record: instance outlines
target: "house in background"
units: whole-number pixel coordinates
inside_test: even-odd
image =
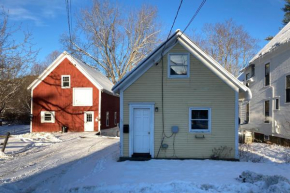
[[[119,121],[119,97],[111,92],[113,84],[107,77],[97,70],[70,55],[66,52],[64,52],[27,88],[31,90],[31,95],[32,99],[31,106],[31,113],[32,117],[31,122],[31,132],[50,132],[61,131],[63,126],[67,127],[69,131],[92,131],[99,132],[104,129],[116,127]]]
[[[278,138],[283,138],[290,139],[290,23],[288,23],[274,38],[251,59],[248,66],[242,70],[242,73],[239,78],[246,85],[251,89],[253,96],[252,100],[248,102],[241,101],[240,117],[241,119],[241,129],[254,132],[255,137],[263,141],[266,140]]]
[[[251,91],[236,78],[228,72],[217,62],[200,49],[188,38],[178,30],[175,33],[150,54],[131,71],[125,76],[113,87],[113,91],[120,94],[120,139],[121,145],[120,154],[121,158],[126,159],[132,157],[175,158],[209,158],[213,156],[213,149],[226,148],[227,155],[222,158],[234,159],[238,159],[238,100],[243,98],[250,101],[251,95]]]

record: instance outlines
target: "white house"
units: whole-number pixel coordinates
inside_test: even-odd
[[[252,91],[253,97],[250,102],[240,101],[240,115],[241,129],[252,130],[256,136],[268,139],[271,136],[282,138],[290,139],[290,23],[288,23],[274,38],[251,59],[248,66],[242,70],[242,74],[239,76],[239,80],[243,81]]]

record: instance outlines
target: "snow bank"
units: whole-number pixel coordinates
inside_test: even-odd
[[[21,135],[17,135],[14,137],[22,139],[25,142],[41,142],[39,143],[44,142],[59,142],[63,141],[61,140],[51,133],[48,133],[43,132],[39,133],[29,133]]]
[[[3,159],[8,159],[12,156],[6,154],[1,151],[0,152],[0,160]]]
[[[257,143],[254,143],[250,144],[246,144],[240,145],[240,160],[242,161],[258,163],[290,163],[290,148],[274,144]]]
[[[254,192],[275,193],[286,193],[290,192],[290,182],[286,177],[276,175],[272,176],[263,175],[248,171],[245,171],[236,179],[241,183],[237,184],[223,184],[219,185],[205,184],[198,184],[190,182],[180,181],[176,181],[165,183],[150,184],[146,183],[134,184],[127,184],[108,186],[103,185],[95,186],[88,186],[80,188],[72,188],[65,192],[80,192],[84,193],[89,192],[108,193],[121,192],[129,192],[134,193],[136,192],[151,193],[180,192],[192,192],[201,193],[205,192],[210,193],[220,192],[227,193],[237,192],[250,193]]]

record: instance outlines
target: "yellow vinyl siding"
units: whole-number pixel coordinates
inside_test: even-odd
[[[163,58],[164,102],[164,128],[167,136],[171,135],[171,126],[179,126],[179,131],[176,135],[175,140],[175,153],[178,158],[208,158],[212,153],[212,149],[222,146],[226,146],[232,148],[230,158],[234,158],[235,150],[235,91],[225,83],[216,75],[192,55],[190,55],[190,78],[176,79],[168,78],[168,70],[167,53]],[[129,102],[155,102],[155,107],[159,107],[159,111],[154,113],[154,139],[154,153],[156,158],[162,138],[162,103],[161,99],[162,69],[162,62],[160,61],[158,65],[154,65],[137,80],[124,91],[124,111],[123,118],[124,124],[129,124]],[[204,139],[198,139],[194,137],[199,134],[189,132],[189,107],[207,107],[211,108],[211,122],[212,126],[211,133],[206,133]],[[167,157],[169,158],[173,156],[173,137],[167,139],[166,137],[164,141],[169,146],[167,150],[161,150],[158,157],[163,158]],[[123,143],[123,157],[129,156],[129,134],[124,134]],[[189,53],[179,43],[173,47],[169,53]]]

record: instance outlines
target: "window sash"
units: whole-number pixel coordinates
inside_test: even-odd
[[[169,53],[168,56],[168,74],[169,78],[188,77],[189,75],[189,65],[190,61],[189,57],[189,53]]]
[[[251,74],[252,77],[255,76],[255,65],[252,65],[251,67],[251,71],[252,75]]]
[[[276,99],[275,101],[276,105],[274,106],[276,106],[276,110],[279,110],[280,106],[279,101],[279,99]]]
[[[289,103],[290,101],[290,88],[287,88],[286,91],[286,102]]]
[[[70,75],[62,75],[62,84],[61,82],[62,86],[61,84],[62,88],[70,88]]]
[[[202,132],[200,133],[206,132],[210,132],[211,130],[211,109],[209,108],[195,108],[191,107],[193,108],[189,108],[189,131],[192,132]]]

